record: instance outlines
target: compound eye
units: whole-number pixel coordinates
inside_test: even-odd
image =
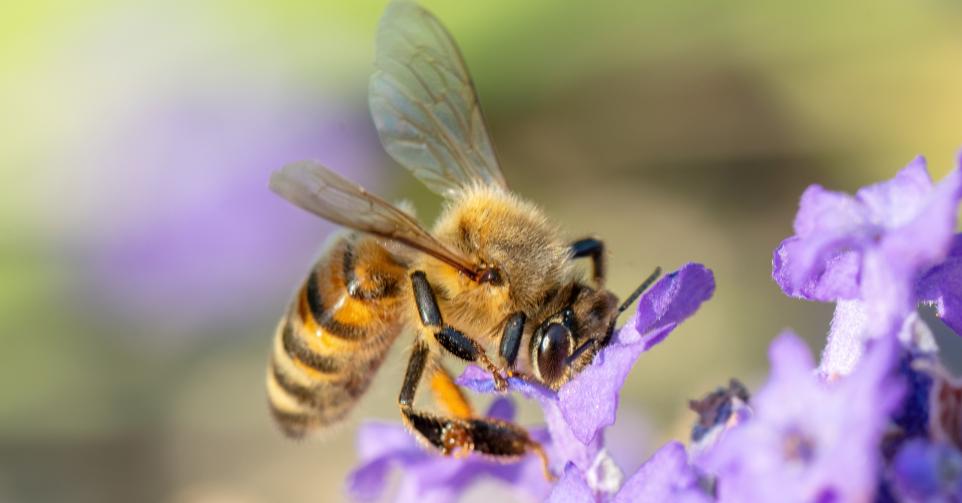
[[[538,372],[545,383],[555,382],[563,376],[566,365],[566,361],[573,349],[573,341],[570,331],[563,325],[559,323],[551,323],[547,327],[538,347],[537,362]]]

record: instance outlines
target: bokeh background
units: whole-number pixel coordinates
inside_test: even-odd
[[[352,421],[324,441],[288,442],[272,427],[265,406],[263,371],[273,326],[332,227],[281,201],[265,188],[270,171],[290,161],[313,157],[391,199],[407,197],[426,221],[434,217],[440,201],[382,153],[366,108],[366,92],[381,1],[41,1],[4,3],[0,17],[0,501],[75,501],[271,502],[342,501],[343,478],[355,462],[352,438],[360,417],[397,418],[394,405],[407,342],[400,342]],[[687,261],[703,261],[717,273],[717,296],[658,348],[641,358],[623,394],[617,456],[631,470],[663,439],[683,437],[692,418],[687,401],[737,376],[756,386],[766,373],[766,342],[791,326],[818,348],[824,340],[831,307],[786,299],[770,279],[770,251],[788,234],[800,191],[811,182],[846,190],[890,176],[918,153],[928,154],[935,178],[949,171],[962,141],[962,4],[948,0],[905,2],[676,2],[437,1],[424,1],[454,33],[473,72],[507,178],[514,189],[541,204],[574,237],[595,233],[609,243],[613,291],[626,293],[657,264],[671,270]]]

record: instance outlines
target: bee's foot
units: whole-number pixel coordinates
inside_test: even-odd
[[[494,383],[495,388],[498,392],[502,393],[506,392],[508,388],[508,384],[507,379],[500,371],[496,370],[492,372],[492,376]]]

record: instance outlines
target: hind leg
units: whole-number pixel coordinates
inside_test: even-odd
[[[530,451],[541,459],[546,476],[550,481],[554,478],[549,469],[547,457],[542,447],[529,436],[526,430],[510,422],[494,419],[448,417],[416,409],[413,404],[417,389],[430,358],[428,346],[419,339],[415,345],[408,364],[398,401],[404,423],[425,444],[447,455],[477,452],[506,461],[519,459]]]
[[[433,366],[434,370],[430,380],[430,386],[437,405],[442,411],[446,415],[461,419],[469,419],[474,417],[473,409],[462,391],[457,385],[449,371],[439,362],[435,362]]]

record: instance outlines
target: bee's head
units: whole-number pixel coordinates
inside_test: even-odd
[[[611,341],[617,318],[660,274],[659,268],[619,306],[617,297],[611,292],[602,288],[593,288],[581,285],[576,286],[570,304],[541,323],[534,331],[530,340],[529,353],[532,370],[536,378],[552,390],[557,390],[592,362],[596,354]]]
[[[617,298],[608,290],[579,287],[571,304],[542,322],[534,331],[530,341],[530,361],[535,377],[548,387],[556,390],[591,362],[598,350],[607,343],[618,314]]]

